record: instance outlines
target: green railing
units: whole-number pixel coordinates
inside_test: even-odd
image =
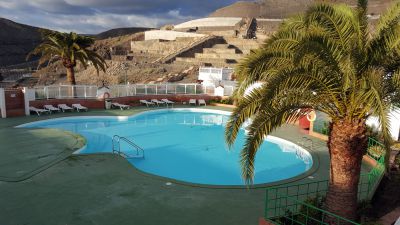
[[[317,224],[319,225],[328,224],[325,219],[329,217],[330,223],[331,225],[333,220],[335,224],[358,224],[353,222],[312,205],[307,202],[317,199],[322,199],[325,197],[328,190],[329,180],[322,180],[287,186],[283,186],[273,187],[266,189],[265,219],[274,224],[288,224],[292,225],[296,224],[303,225],[312,225]],[[360,178],[358,190],[358,201],[368,201],[372,199],[373,195],[381,180],[385,170],[384,161],[384,153],[377,159],[374,158],[376,165],[372,168],[370,172],[360,175]],[[384,146],[377,141],[372,139],[373,140],[369,140],[369,146]]]

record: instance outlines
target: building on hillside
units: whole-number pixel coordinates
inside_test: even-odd
[[[234,71],[232,68],[225,68],[205,67],[200,67],[199,69],[199,73],[198,80],[204,85],[211,85],[220,86],[218,85],[227,86],[235,86],[236,82],[233,75]]]

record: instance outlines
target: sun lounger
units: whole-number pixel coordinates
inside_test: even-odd
[[[70,110],[72,113],[73,109],[74,108],[67,106],[69,105],[63,104],[58,104],[58,108],[64,112],[68,110]]]
[[[193,105],[191,104],[196,105],[196,99],[190,99],[189,101],[189,105]]]
[[[88,111],[88,108],[83,106],[80,104],[72,104],[72,108],[76,109],[79,113],[82,109],[83,110]]]
[[[39,116],[43,113],[50,113],[50,111],[45,109],[39,109],[35,107],[29,107],[30,112],[34,112]]]
[[[198,102],[199,105],[203,105],[206,106],[206,101],[203,99],[199,99]]]
[[[42,106],[45,107],[43,108],[50,111],[50,113],[55,112],[61,112],[61,110],[60,109],[55,107],[52,105],[46,105]]]
[[[151,106],[155,106],[155,103],[147,101],[148,100],[140,100],[140,103],[145,104],[147,107]]]
[[[156,106],[159,106],[167,103],[165,103],[165,102],[157,100],[158,99],[153,99],[150,101],[154,103],[158,105]]]
[[[169,103],[172,107],[173,106],[175,102],[171,101],[167,99],[161,99],[161,101],[165,102],[165,103],[168,107]]]
[[[118,103],[112,103],[112,107],[113,106],[117,108],[120,108],[121,110],[128,109],[131,107],[128,105],[126,105]]]

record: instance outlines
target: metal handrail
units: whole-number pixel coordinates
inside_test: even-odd
[[[117,153],[126,157],[127,158],[131,158],[127,154],[121,151],[121,147],[120,142],[123,141],[132,147],[135,148],[136,152],[136,155],[139,156],[141,151],[143,159],[145,156],[145,154],[144,149],[139,146],[130,140],[124,137],[122,137],[118,135],[114,135],[112,141],[112,151],[113,153]],[[117,149],[115,148],[118,147]]]

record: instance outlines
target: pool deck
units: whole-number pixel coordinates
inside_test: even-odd
[[[167,179],[162,179],[139,172],[123,158],[113,154],[71,155],[85,143],[79,136],[63,131],[50,129],[22,129],[13,127],[21,124],[45,119],[68,116],[127,116],[148,110],[142,106],[127,110],[101,110],[84,113],[61,113],[48,116],[36,116],[0,119],[0,225],[18,225],[22,224],[37,225],[67,224],[78,225],[102,224],[107,225],[158,225],[235,225],[258,224],[258,219],[263,216],[265,193],[264,188],[245,189],[225,188],[211,188],[175,183],[166,186]],[[319,166],[313,176],[292,182],[303,182],[310,180],[328,179],[329,158],[325,142],[314,139],[314,152],[319,160]],[[305,135],[295,126],[287,125],[276,131],[274,135],[296,143]],[[205,107],[212,109],[228,109],[217,107]]]

